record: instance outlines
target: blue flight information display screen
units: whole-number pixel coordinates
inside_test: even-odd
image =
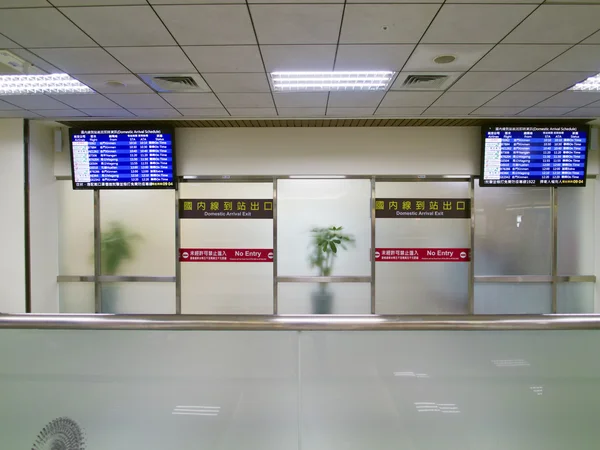
[[[521,186],[525,185],[546,186],[585,186],[587,155],[588,128],[584,126],[542,126],[503,126],[483,127],[483,149],[481,186]]]
[[[71,130],[71,138],[73,185],[75,189],[97,189],[108,188],[125,189],[129,188],[140,189],[173,189],[176,185],[173,142],[173,130],[143,129],[117,130]]]

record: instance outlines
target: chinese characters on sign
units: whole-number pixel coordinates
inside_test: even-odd
[[[375,204],[376,218],[449,218],[453,219],[464,218],[470,218],[471,214],[471,206],[470,199],[447,198],[443,199],[421,198],[377,198]]]
[[[179,262],[273,262],[273,249],[226,249],[204,248],[186,248],[180,249],[179,258]]]
[[[375,259],[378,262],[466,262],[470,261],[470,249],[466,248],[376,248]]]
[[[182,219],[234,219],[238,218],[245,219],[273,219],[273,199],[181,199],[179,202],[179,217]]]

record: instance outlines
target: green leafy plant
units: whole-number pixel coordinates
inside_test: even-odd
[[[101,250],[102,274],[107,275],[112,275],[116,274],[120,267],[125,261],[133,259],[134,255],[134,243],[141,240],[141,236],[139,234],[129,231],[124,224],[115,221],[110,223],[107,229],[101,233]]]
[[[310,267],[318,269],[319,276],[331,276],[335,259],[338,255],[340,249],[347,250],[349,245],[354,245],[355,241],[353,235],[343,233],[343,227],[331,226],[327,228],[313,228],[311,231],[312,237],[310,245],[311,251],[309,258]]]

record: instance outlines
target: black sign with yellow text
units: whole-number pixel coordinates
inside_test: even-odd
[[[470,199],[444,198],[446,199],[420,198],[377,198],[375,206],[376,214],[376,218],[438,218],[463,219],[471,217],[471,204]]]
[[[273,219],[273,199],[180,199],[179,204],[179,218],[184,219]]]

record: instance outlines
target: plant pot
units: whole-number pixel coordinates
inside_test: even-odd
[[[333,295],[329,289],[327,284],[320,284],[318,289],[311,294],[312,306],[313,314],[333,314]]]
[[[101,293],[102,297],[101,310],[102,313],[118,313],[117,309],[119,293],[119,288],[116,284],[108,283],[101,286]]]

